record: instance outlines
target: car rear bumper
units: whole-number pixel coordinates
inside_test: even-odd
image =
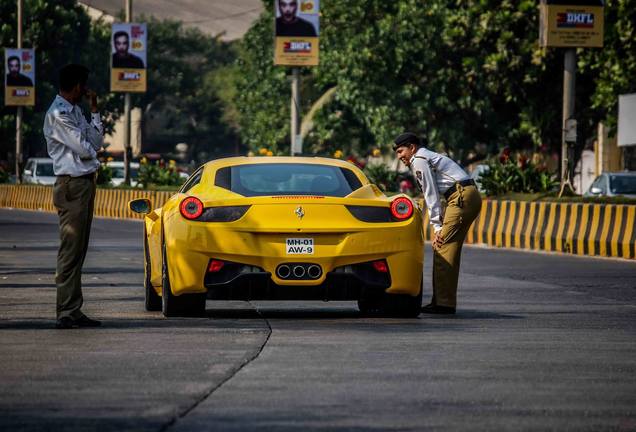
[[[260,268],[236,263],[226,265],[227,272],[218,274],[206,274],[204,282],[208,298],[216,300],[323,300],[327,301],[342,300],[354,300],[378,298],[391,286],[390,274],[374,274],[371,263],[362,263],[355,265],[339,267],[328,273],[319,285],[279,285],[273,281],[270,273]]]

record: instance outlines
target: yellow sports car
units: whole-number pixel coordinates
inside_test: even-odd
[[[146,214],[144,235],[146,310],[163,310],[165,317],[204,314],[206,299],[241,300],[357,300],[361,312],[368,314],[415,316],[419,314],[422,296],[423,236],[421,212],[407,195],[387,197],[353,164],[335,159],[300,157],[234,157],[208,162],[195,171],[177,193],[160,208],[154,210],[147,199],[132,200],[129,204],[132,211]]]

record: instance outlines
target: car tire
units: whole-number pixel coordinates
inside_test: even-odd
[[[415,318],[421,313],[422,301],[422,281],[421,281],[419,294],[414,296],[399,294],[389,294],[385,293],[379,298],[358,300],[358,307],[361,313],[365,316],[400,317],[405,318]]]
[[[206,294],[183,294],[179,296],[175,296],[172,294],[168,271],[166,249],[165,243],[163,243],[162,250],[162,312],[165,317],[193,317],[205,315],[205,308]]]
[[[162,311],[162,300],[155,290],[151,283],[151,263],[146,232],[144,228],[144,265],[145,277],[144,281],[145,297],[145,309],[148,311]]]

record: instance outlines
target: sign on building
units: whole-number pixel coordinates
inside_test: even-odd
[[[275,55],[274,64],[278,65],[299,66],[317,66],[319,61],[319,0],[274,0],[276,21],[275,19]]]
[[[542,0],[540,6],[540,42],[542,47],[603,47],[604,12],[603,1],[570,0]]]
[[[31,106],[35,105],[35,53],[34,49],[23,49],[5,48],[5,81],[5,105],[10,106]]]
[[[111,65],[111,91],[116,92],[145,92],[147,88],[147,27],[145,23],[113,23],[112,30],[111,44],[112,48]]]

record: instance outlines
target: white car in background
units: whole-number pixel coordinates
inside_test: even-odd
[[[606,196],[610,197],[619,196],[623,196],[627,198],[632,198],[636,199],[636,171],[628,171],[624,172],[614,172],[604,173],[597,177],[592,184],[589,189],[584,195],[587,196]]]
[[[113,186],[118,186],[124,183],[125,176],[124,175],[124,161],[110,161],[105,164],[112,170],[112,178],[111,182]],[[136,187],[138,182],[137,182],[139,167],[139,162],[130,162],[131,178],[131,186]]]
[[[25,184],[52,185],[56,182],[56,177],[53,170],[53,160],[49,158],[29,158],[25,166],[22,177]]]

